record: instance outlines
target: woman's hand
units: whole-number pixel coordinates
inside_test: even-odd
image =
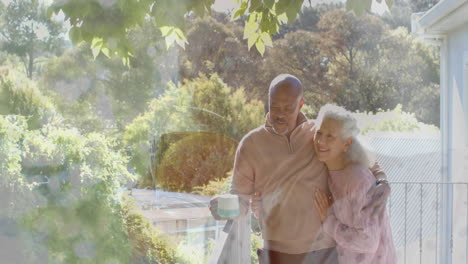
[[[314,202],[317,209],[319,213],[322,224],[327,217],[329,206],[330,208],[333,203],[333,199],[326,193],[322,191],[318,190],[315,193],[315,198]]]

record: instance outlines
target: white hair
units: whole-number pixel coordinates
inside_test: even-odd
[[[342,107],[330,104],[325,104],[320,110],[317,119],[317,127],[320,127],[323,121],[327,119],[335,120],[341,122],[342,125],[340,133],[343,140],[347,140],[348,138],[352,138],[352,144],[347,152],[347,156],[350,161],[356,163],[360,164],[367,167],[372,167],[375,161],[373,153],[369,151],[369,149],[363,145],[361,141],[358,137],[360,130],[357,125],[357,121],[355,117],[348,111]]]

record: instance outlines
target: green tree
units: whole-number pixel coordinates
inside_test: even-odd
[[[389,25],[394,29],[400,27],[406,27],[409,32],[411,29],[411,13],[425,12],[431,8],[441,0],[395,0],[394,3],[389,10],[391,12],[386,12],[382,15],[382,19]]]
[[[215,0],[200,0],[190,1],[186,0],[178,2],[176,6],[171,0],[146,0],[142,1],[124,0],[116,2],[101,2],[97,0],[57,2],[51,6],[51,13],[64,12],[71,24],[70,37],[74,43],[85,41],[91,44],[95,54],[102,52],[107,55],[116,54],[123,59],[124,63],[128,64],[133,52],[132,46],[127,37],[128,30],[144,24],[146,19],[153,21],[160,30],[166,41],[167,46],[171,46],[174,42],[183,47],[187,42],[184,32],[186,28],[185,15],[193,11],[201,17],[210,12]],[[263,54],[266,46],[271,46],[271,36],[278,33],[281,25],[287,23],[293,23],[301,9],[304,0],[281,0],[277,1],[269,0],[265,1],[257,0],[242,0],[237,2],[239,7],[233,13],[233,19],[246,15],[247,19],[244,28],[244,37],[248,39],[248,48],[255,46],[259,53]],[[359,15],[370,9],[372,1],[347,0],[346,7]],[[391,6],[394,0],[386,0],[387,5]]]
[[[165,83],[172,80],[177,81],[178,66],[177,62],[176,49],[166,50],[162,37],[158,29],[151,23],[146,23],[143,27],[134,29],[129,32],[129,37],[135,48],[135,53],[130,61],[131,67],[124,66],[116,57],[108,58],[101,54],[94,60],[88,44],[83,43],[67,50],[63,55],[49,60],[43,68],[40,83],[44,91],[53,92],[56,104],[62,113],[66,114],[68,119],[77,126],[87,131],[97,131],[107,127],[112,131],[123,131],[124,127],[145,110],[151,100],[162,93],[166,87]]]
[[[0,34],[3,39],[2,48],[7,51],[20,57],[28,77],[32,80],[36,59],[40,56],[49,56],[49,54],[57,54],[61,53],[64,41],[62,35],[64,32],[63,23],[53,21],[47,17],[46,11],[47,7],[40,3],[40,1],[19,0],[11,0],[1,14],[0,21]]]
[[[60,118],[60,117],[55,109],[51,99],[43,95],[42,94],[34,81],[28,79],[24,74],[13,69],[9,69],[4,75],[0,75],[0,114],[4,115],[11,114],[20,115],[27,118],[28,127],[31,129],[38,128],[52,119]]]
[[[258,98],[268,98],[268,87],[272,79],[279,74],[284,73],[289,73],[295,75],[302,81],[304,88],[304,94],[306,102],[316,109],[325,103],[334,100],[334,94],[326,76],[328,70],[327,59],[328,54],[322,52],[321,37],[318,33],[299,30],[297,31],[288,33],[285,38],[276,40],[273,47],[266,53],[264,62],[260,71],[259,77],[256,85],[260,88]]]
[[[440,113],[439,65],[437,51],[432,47],[428,46],[413,38],[405,28],[400,27],[394,30],[387,31],[380,47],[381,60],[376,68],[377,73],[382,81],[395,89],[393,93],[387,93],[385,100],[393,104],[390,108],[392,108],[401,102],[404,110],[415,114],[418,119],[425,123],[432,124],[438,126]]]
[[[135,28],[128,33],[128,38],[134,48],[133,55],[130,60],[131,67],[128,67],[119,62],[119,58],[112,57],[109,59],[104,56],[99,56],[99,65],[98,72],[100,73],[99,82],[105,92],[111,98],[113,111],[118,130],[122,131],[127,124],[144,111],[150,101],[154,98],[163,93],[168,81],[179,82],[178,67],[177,49],[166,50],[163,38],[158,28],[152,23],[147,22],[140,27]]]
[[[249,51],[245,48],[245,44],[246,40],[243,39],[243,31],[241,26],[234,22],[228,21],[219,22],[210,16],[203,18],[190,18],[194,21],[188,29],[187,38],[191,45],[188,45],[185,50],[181,51],[181,64],[180,75],[181,79],[193,79],[198,77],[200,73],[207,75],[215,73],[219,75],[225,83],[232,87],[245,87],[246,92],[251,95],[255,87],[262,62],[261,56],[253,50]],[[213,12],[214,17],[219,14]]]
[[[384,20],[390,27],[394,29],[400,27],[406,27],[410,32],[411,28],[411,14],[419,11],[412,10],[410,1],[402,0],[397,0],[394,5],[390,8],[389,12],[385,12],[382,16],[382,20]]]
[[[119,150],[120,146],[118,141],[98,133],[83,134],[70,123],[66,124],[56,112],[50,98],[42,94],[34,82],[21,73],[9,68],[8,74],[0,77],[0,98],[7,100],[1,103],[0,124],[0,208],[0,219],[3,227],[8,228],[7,241],[2,252],[11,252],[11,255],[2,255],[3,260],[14,263],[171,263],[181,262],[177,258],[174,243],[153,228],[136,212],[126,195],[122,201],[120,187],[135,177],[127,171],[128,157]],[[31,125],[31,120],[40,119],[40,126]]]
[[[191,95],[187,89],[182,89],[173,84],[169,84],[165,92],[158,97],[154,99],[149,103],[147,111],[141,114],[126,126],[123,136],[123,141],[125,145],[131,147],[133,152],[132,154],[131,165],[138,175],[146,175],[150,162],[150,158],[148,154],[151,146],[150,143],[154,139],[158,139],[164,134],[172,132],[189,131],[195,131],[199,128],[192,118],[191,113]]]
[[[78,262],[91,263],[104,263],[111,260],[128,263],[130,255],[130,248],[123,219],[118,213],[120,205],[116,191],[128,179],[132,177],[127,171],[125,156],[114,150],[115,142],[99,134],[82,135],[74,128],[65,128],[60,124],[49,123],[41,129],[35,130],[27,129],[25,119],[20,116],[2,115],[0,119],[0,131],[1,153],[6,156],[1,159],[1,171],[0,184],[3,208],[0,213],[0,217],[12,220],[18,229],[14,234],[23,240],[25,259],[30,259],[32,263],[43,262],[44,253],[50,263],[74,263]],[[17,254],[17,249],[10,252]]]
[[[424,123],[418,120],[413,113],[403,112],[401,103],[393,109],[385,110],[381,110],[375,113],[363,112],[354,114],[364,135],[374,132],[403,132],[426,133],[438,133],[440,132],[439,128],[433,125]]]
[[[392,30],[377,17],[369,15],[358,17],[343,10],[335,10],[323,15],[318,25],[322,30],[320,51],[326,54],[327,62],[327,71],[324,77],[331,87],[330,92],[334,95],[332,100],[352,111],[376,111],[380,108],[387,109],[394,108],[397,104],[401,103],[406,111],[414,112],[421,121],[428,123],[438,125],[439,121],[438,62],[434,50],[416,40],[402,27]]]
[[[336,66],[340,68],[340,74],[345,74],[348,78],[352,79],[356,77],[356,61],[361,54],[374,52],[373,55],[376,55],[375,51],[377,46],[380,41],[383,31],[383,23],[376,17],[369,15],[365,15],[361,17],[357,17],[352,13],[339,9],[325,13],[320,20],[318,26],[321,31],[321,35],[323,40],[322,50],[328,54],[330,60],[336,62]]]
[[[88,46],[83,44],[68,49],[60,56],[49,59],[43,68],[40,77],[38,81],[38,85],[41,89],[53,102],[57,110],[63,117],[66,124],[77,128],[84,133],[103,131],[107,125],[108,121],[99,114],[98,107],[99,99],[103,89],[99,89],[98,84],[98,71],[100,64],[94,62]]]
[[[234,91],[221,80],[215,73],[212,77],[201,76],[193,80],[187,80],[184,84],[177,86],[171,83],[164,94],[153,100],[150,104],[148,111],[144,113],[127,126],[123,137],[125,145],[132,147],[133,151],[131,165],[139,175],[145,177],[151,177],[147,173],[151,158],[147,156],[154,138],[156,146],[163,134],[169,134],[173,132],[210,131],[227,136],[235,140],[240,140],[242,136],[250,130],[264,123],[264,105],[258,100],[249,100],[244,91],[240,89]],[[151,178],[142,181],[149,185],[153,184]]]

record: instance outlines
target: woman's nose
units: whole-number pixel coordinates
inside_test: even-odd
[[[317,136],[316,139],[317,143],[319,144],[323,143],[322,137],[321,136]]]

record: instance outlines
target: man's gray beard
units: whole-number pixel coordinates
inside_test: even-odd
[[[272,126],[272,129],[275,134],[283,136],[287,134],[289,132],[289,128],[285,128],[287,129],[283,132],[279,132],[274,128],[276,127]]]

